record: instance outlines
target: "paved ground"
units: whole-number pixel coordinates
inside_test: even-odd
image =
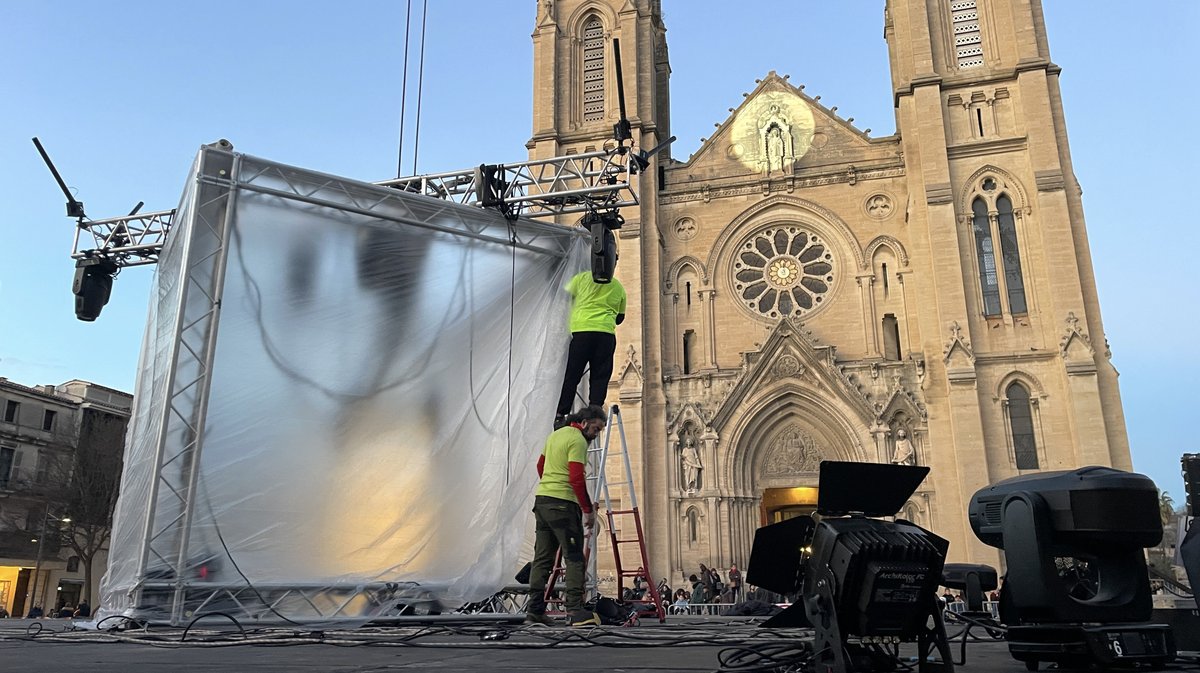
[[[744,618],[676,618],[664,626],[653,623],[631,628],[603,627],[587,630],[499,624],[376,627],[319,633],[278,629],[250,631],[244,634],[234,630],[167,629],[131,630],[118,633],[73,630],[67,620],[0,620],[0,671],[70,670],[100,673],[251,671],[258,673],[325,671],[344,673],[411,670],[450,671],[576,671],[587,673],[750,670],[749,665],[771,663],[743,648],[774,649],[782,656],[803,646],[807,632],[792,630],[767,630]],[[957,668],[968,673],[1002,673],[1026,671],[1024,665],[1010,657],[1004,642],[968,642],[966,665]],[[912,647],[904,647],[901,656],[915,655]],[[959,658],[958,644],[954,645],[954,658]]]

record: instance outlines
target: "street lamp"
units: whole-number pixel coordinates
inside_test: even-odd
[[[43,558],[47,524],[50,519],[63,523],[70,523],[72,518],[68,517],[59,518],[52,516],[49,512],[49,506],[45,511],[39,534],[37,538],[30,540],[38,543],[32,587],[29,593],[29,610],[35,607],[38,596],[37,592],[40,573],[40,568]]]

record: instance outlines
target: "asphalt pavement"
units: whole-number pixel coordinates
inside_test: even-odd
[[[476,624],[446,623],[364,627],[357,629],[315,631],[308,628],[235,629],[232,623],[199,624],[190,629],[148,627],[113,631],[79,630],[68,620],[0,620],[0,671],[70,670],[91,673],[250,671],[257,673],[325,671],[351,673],[412,670],[481,672],[486,671],[576,671],[584,673],[642,673],[672,671],[736,671],[769,670],[772,663],[785,667],[811,647],[811,631],[795,629],[762,629],[754,618],[673,617],[666,625],[648,621],[633,627],[606,626],[583,629],[495,622]],[[967,673],[1003,673],[1025,671],[1025,664],[1010,657],[1005,642],[986,639],[968,641],[965,664],[955,667]],[[901,665],[915,667],[915,646],[905,645],[900,649]],[[960,644],[952,643],[954,659],[960,658]]]

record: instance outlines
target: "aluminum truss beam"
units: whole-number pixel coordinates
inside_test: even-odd
[[[480,207],[498,207],[510,214],[532,219],[553,218],[564,215],[638,205],[636,174],[629,170],[632,153],[603,150],[514,164],[502,164],[465,170],[387,180],[375,184],[456,203]],[[175,217],[175,210],[170,210],[79,223],[77,227],[71,258],[105,257],[122,267],[156,264]],[[480,197],[492,190],[486,204]]]

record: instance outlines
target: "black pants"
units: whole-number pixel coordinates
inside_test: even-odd
[[[563,415],[571,412],[573,399],[585,368],[590,366],[589,389],[589,405],[604,407],[609,380],[613,371],[613,361],[616,344],[615,334],[602,332],[574,332],[570,343],[566,370],[556,414]]]

